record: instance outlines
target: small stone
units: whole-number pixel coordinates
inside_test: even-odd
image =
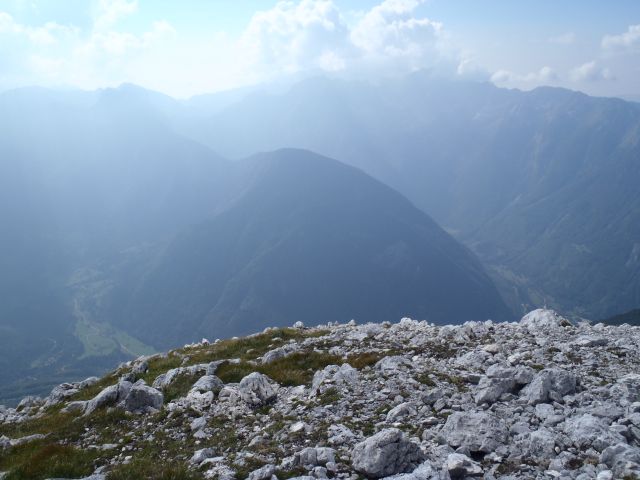
[[[199,465],[207,459],[215,456],[215,452],[213,448],[206,448],[197,450],[191,458],[190,461],[192,464]]]
[[[304,422],[300,421],[295,423],[290,426],[289,430],[291,433],[295,433],[302,432],[310,428],[309,425]]]

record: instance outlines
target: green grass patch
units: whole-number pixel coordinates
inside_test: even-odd
[[[158,480],[199,480],[203,478],[202,474],[188,467],[188,460],[195,450],[203,447],[197,447],[193,438],[188,437],[182,440],[175,440],[165,433],[161,431],[155,433],[155,440],[138,444],[136,449],[129,454],[133,457],[129,463],[116,466],[110,470],[107,476],[109,480],[149,479]],[[152,419],[156,424],[163,414],[161,413]],[[175,428],[171,421],[165,424],[169,428]],[[175,421],[182,422],[177,417]]]
[[[258,458],[246,457],[244,465],[238,466],[234,465],[236,472],[236,479],[246,479],[249,475],[253,471],[258,469],[265,465],[265,462],[258,459]]]
[[[165,404],[173,400],[185,396],[189,391],[193,385],[201,376],[201,374],[180,374],[163,390]]]
[[[329,405],[335,403],[340,400],[341,396],[336,387],[331,387],[326,390],[321,394],[319,396],[319,403],[322,405]]]
[[[127,422],[130,417],[122,410],[113,408],[97,410],[87,417],[81,417],[74,413],[62,413],[58,407],[41,417],[16,424],[5,425],[0,427],[0,435],[6,435],[11,438],[18,438],[35,434],[46,434],[48,442],[55,442],[59,441],[70,442],[77,441],[88,427],[96,430],[100,433],[102,441],[108,443],[118,440],[123,432],[128,430]],[[8,453],[13,454],[11,448]]]
[[[261,365],[261,372],[268,376],[280,384],[286,386],[293,386],[310,384],[315,371],[322,369],[329,365],[340,365],[342,362],[342,358],[338,356],[316,351],[306,352],[296,352],[286,357],[278,359],[265,365]]]
[[[225,362],[219,366],[216,372],[216,376],[221,379],[225,383],[238,383],[243,378],[253,372],[258,371],[258,367],[254,365],[244,362],[237,363]]]
[[[50,478],[76,478],[88,476],[94,471],[94,463],[98,454],[94,451],[79,449],[72,446],[41,441],[37,441],[13,448],[8,453],[0,457],[0,470],[9,470],[8,474],[3,480],[38,480]]]
[[[347,360],[347,363],[351,365],[354,368],[360,370],[366,367],[375,365],[376,363],[386,355],[378,352],[366,352],[358,354],[350,355]]]
[[[415,377],[416,381],[417,381],[422,384],[430,387],[434,387],[438,384],[434,381],[429,373],[425,372],[424,372]]]
[[[108,480],[124,480],[141,479],[164,480],[200,480],[205,477],[199,472],[190,469],[183,463],[173,461],[170,459],[159,459],[152,455],[145,454],[145,455],[134,457],[129,464],[120,465],[114,468],[108,475]]]
[[[183,361],[183,357],[174,351],[164,356],[154,357],[148,361],[148,371],[142,375],[140,375],[138,379],[142,379],[150,386],[156,378],[161,374],[163,374],[172,369],[180,367]]]
[[[464,392],[468,391],[469,387],[468,387],[467,382],[463,377],[456,375],[452,375],[439,372],[436,374],[441,381],[446,382],[456,387],[459,392]]]
[[[447,359],[456,357],[458,352],[456,348],[449,344],[426,343],[414,348],[416,354],[438,358]]]
[[[313,338],[322,336],[327,334],[328,332],[324,330],[317,330],[309,331],[290,328],[278,328],[265,333],[243,338],[223,340],[215,344],[196,348],[188,351],[189,356],[188,365],[203,363],[207,363],[212,361],[236,358],[247,360],[254,359],[263,355],[270,350],[283,345],[291,340],[301,340],[307,338]]]
[[[228,450],[239,449],[238,447],[240,442],[234,424],[225,418],[215,417],[209,421],[209,425],[212,429],[212,437],[208,440],[208,444],[215,446],[217,452],[221,454]]]
[[[290,470],[286,470],[276,469],[276,475],[278,479],[287,480],[293,478],[305,476],[307,475],[307,470],[302,467],[295,467]]]
[[[310,383],[315,372],[329,365],[342,363],[341,357],[320,352],[312,351],[310,352],[296,352],[286,357],[275,360],[267,364],[254,365],[245,361],[237,363],[226,362],[219,366],[216,374],[224,383],[237,383],[245,376],[253,372],[263,373],[281,385],[288,386],[306,385]]]

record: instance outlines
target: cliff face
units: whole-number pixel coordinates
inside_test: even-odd
[[[317,478],[381,478],[402,474],[402,480],[579,478],[638,478],[640,465],[640,327],[572,324],[551,310],[535,310],[516,323],[469,322],[459,326],[441,326],[405,319],[396,324],[331,324],[306,329],[300,322],[292,328],[272,329],[248,337],[189,345],[160,356],[144,357],[124,364],[105,378],[57,386],[46,399],[25,398],[16,409],[0,408],[0,469],[6,478],[135,478],[249,478],[253,480],[296,477]]]

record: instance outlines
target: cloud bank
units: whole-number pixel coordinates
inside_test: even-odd
[[[14,62],[10,69],[26,78],[35,76],[43,83],[69,84],[89,88],[128,81],[151,83],[155,88],[154,77],[164,77],[166,84],[188,84],[181,94],[273,80],[285,75],[318,72],[327,72],[345,75],[377,75],[400,74],[427,67],[451,75],[464,75],[471,71],[469,64],[451,44],[442,23],[416,15],[416,9],[424,0],[385,0],[367,11],[349,14],[349,20],[332,0],[279,1],[271,8],[254,14],[241,34],[233,38],[220,31],[199,40],[189,37],[188,32],[180,32],[166,19],[159,18],[149,24],[144,32],[131,32],[121,28],[123,21],[138,14],[140,7],[136,0],[99,0],[93,12],[91,28],[87,29],[50,23],[38,26],[21,25],[8,13],[0,11],[0,41],[22,52],[23,61]],[[0,55],[7,56],[0,48]]]
[[[27,84],[75,86],[90,89],[131,82],[179,96],[184,96],[272,81],[292,75],[296,77],[321,73],[350,77],[376,78],[427,69],[441,75],[491,81],[500,86],[529,89],[541,85],[556,85],[605,91],[606,87],[620,81],[640,52],[640,25],[629,25],[626,31],[603,35],[595,47],[580,45],[583,40],[570,30],[550,37],[548,31],[537,43],[576,57],[575,63],[554,62],[551,56],[541,56],[543,63],[515,61],[523,70],[514,69],[506,56],[504,65],[494,64],[490,72],[478,59],[485,52],[462,49],[445,24],[425,15],[424,0],[381,0],[368,10],[354,12],[341,9],[337,0],[279,0],[269,8],[254,13],[243,27],[232,32],[210,30],[193,33],[183,25],[176,27],[171,18],[153,17],[153,3],[135,0],[94,0],[92,10],[88,11],[89,22],[80,26],[50,21],[34,25],[0,10],[0,89]]]

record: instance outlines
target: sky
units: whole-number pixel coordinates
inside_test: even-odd
[[[377,79],[427,68],[441,76],[487,80],[504,87],[530,89],[542,85],[560,86],[603,96],[624,96],[640,99],[640,0],[285,0],[0,0],[0,90],[29,86],[94,89],[133,83],[180,98],[309,75],[325,74],[349,78]]]

